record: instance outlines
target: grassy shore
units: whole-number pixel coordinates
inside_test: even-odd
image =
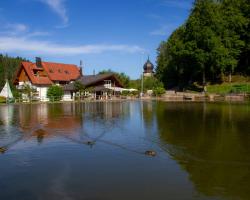
[[[250,83],[239,83],[236,82],[232,83],[227,83],[212,85],[208,85],[207,88],[207,92],[210,93],[222,94],[239,93],[250,93]]]

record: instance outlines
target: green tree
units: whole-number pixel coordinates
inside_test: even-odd
[[[144,92],[148,90],[153,90],[155,88],[159,87],[163,88],[164,87],[162,82],[160,82],[157,78],[153,77],[144,77],[143,84]]]
[[[188,18],[184,24],[174,31],[167,41],[161,42],[157,51],[157,63],[156,74],[157,78],[163,82],[165,87],[171,88],[175,87],[184,88],[196,82],[205,86],[207,82],[213,83],[223,81],[225,75],[229,75],[236,73],[240,73],[246,75],[250,72],[249,61],[249,8],[250,1],[246,0],[196,0]]]
[[[25,94],[28,99],[31,100],[33,96],[33,93],[37,91],[28,84],[24,84],[21,90],[21,93]]]
[[[47,97],[48,97],[50,101],[59,101],[61,100],[64,93],[63,88],[61,86],[57,85],[53,85],[49,87],[47,93]]]
[[[4,86],[6,78],[7,79],[9,80],[10,86],[12,89],[12,90],[16,88],[14,87],[13,86],[13,80],[16,74],[16,72],[22,61],[27,61],[26,59],[19,57],[9,57],[8,55],[4,55],[0,54],[0,88],[2,88]]]
[[[155,87],[153,90],[153,94],[156,96],[161,96],[166,92],[164,88],[162,87]]]
[[[84,92],[86,89],[86,88],[82,83],[82,82],[77,80],[77,81],[74,82],[74,87],[77,93],[78,91],[79,93],[80,98]]]

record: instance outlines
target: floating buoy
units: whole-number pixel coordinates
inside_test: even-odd
[[[87,141],[86,144],[91,146],[95,144],[95,142],[93,141]]]
[[[156,157],[156,152],[152,150],[147,150],[146,152],[145,150],[145,155],[154,157],[155,155]]]
[[[5,152],[7,149],[3,147],[0,147],[0,153],[5,153]]]

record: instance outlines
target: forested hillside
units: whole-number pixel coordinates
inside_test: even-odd
[[[244,76],[250,76],[250,65],[249,61],[250,53],[250,0],[196,0],[186,22],[180,27],[172,33],[168,40],[161,43],[158,49],[157,68],[156,70],[157,78],[161,80],[167,88],[176,87],[184,88],[196,82],[203,86],[209,83],[217,83],[225,81],[225,76],[229,82],[232,74],[238,74]]]
[[[20,63],[20,62],[26,60],[20,57],[16,57],[16,58],[5,55],[0,54],[0,91],[3,86],[4,86],[5,80],[7,78],[9,80],[11,87],[12,85],[13,78]]]

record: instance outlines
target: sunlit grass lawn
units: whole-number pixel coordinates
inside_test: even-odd
[[[207,92],[210,93],[226,94],[231,93],[250,93],[250,83],[222,83],[224,84],[208,85],[207,88]]]

